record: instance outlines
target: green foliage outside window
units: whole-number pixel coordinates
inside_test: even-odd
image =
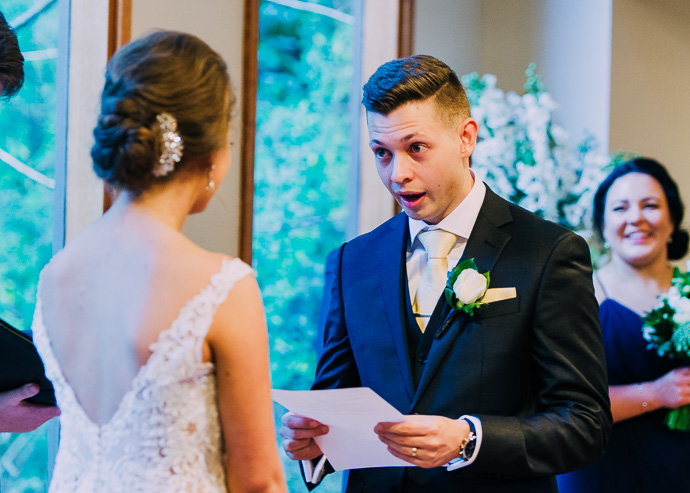
[[[53,206],[53,189],[27,176],[10,165],[5,154],[0,160],[0,296],[0,316],[20,329],[28,330],[32,319],[38,274],[52,254]],[[58,17],[56,0],[16,28],[21,50],[25,55],[25,85],[11,101],[0,103],[0,149],[21,163],[40,173],[50,180],[54,179],[55,153],[56,94],[55,85],[57,55]],[[2,10],[9,22],[20,18],[36,3],[31,0],[2,1]]]
[[[21,330],[29,330],[32,320],[39,272],[52,256],[53,208],[53,183],[55,166],[56,76],[58,26],[57,1],[3,0],[0,8],[10,24],[15,27],[21,50],[25,57],[25,85],[11,101],[0,101],[0,316]],[[4,493],[29,493],[46,491],[48,472],[48,424],[34,432],[20,434],[0,433],[0,490]]]
[[[253,256],[265,305],[270,338],[273,387],[285,389],[308,389],[313,379],[316,360],[315,345],[319,307],[323,288],[324,264],[327,254],[344,242],[348,211],[348,185],[350,173],[350,135],[353,116],[350,109],[354,50],[354,24],[346,21],[352,16],[352,0],[318,1],[319,6],[327,7],[326,14],[286,7],[270,1],[260,2],[259,67],[256,140]],[[305,491],[297,464],[285,457],[284,466],[290,491]],[[318,488],[324,492],[340,490],[340,475],[334,475]]]

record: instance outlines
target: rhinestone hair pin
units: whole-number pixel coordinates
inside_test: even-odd
[[[177,120],[171,115],[167,113],[162,113],[156,116],[161,129],[163,140],[163,144],[159,164],[154,167],[153,171],[153,175],[157,177],[162,177],[167,175],[174,170],[176,163],[179,163],[182,157],[184,148],[182,139],[177,131]]]

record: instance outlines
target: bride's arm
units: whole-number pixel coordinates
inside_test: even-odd
[[[247,276],[235,286],[217,312],[207,337],[216,364],[219,410],[226,451],[225,463],[228,490],[234,492],[286,492],[286,487],[277,450],[270,390],[270,377],[267,332],[263,308],[257,284],[253,277]]]

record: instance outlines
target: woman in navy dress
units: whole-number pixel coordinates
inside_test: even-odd
[[[657,356],[656,352],[647,349],[647,343],[642,336],[642,316],[653,308],[659,295],[670,288],[674,269],[668,261],[682,258],[688,250],[688,233],[680,228],[684,209],[676,184],[662,165],[652,159],[637,159],[617,167],[601,184],[594,198],[594,226],[609,247],[610,261],[596,272],[594,282],[600,310],[607,364],[614,428],[605,457],[591,467],[560,476],[558,482],[561,493],[633,492],[674,493],[690,491],[690,433],[667,429],[663,419],[668,410],[690,403],[690,361],[675,361]]]

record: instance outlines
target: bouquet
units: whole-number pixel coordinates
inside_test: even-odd
[[[643,338],[648,341],[648,349],[655,350],[660,357],[690,360],[690,272],[681,273],[679,269],[675,267],[671,288],[665,293],[660,296],[656,305],[643,319]],[[670,429],[686,431],[690,429],[690,404],[669,411],[666,418],[666,424]]]

